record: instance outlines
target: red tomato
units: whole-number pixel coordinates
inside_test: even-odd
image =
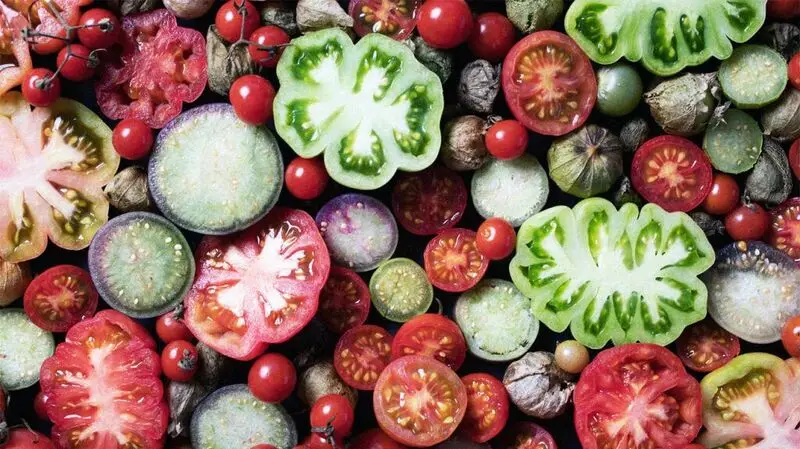
[[[115,126],[112,136],[112,143],[116,151],[122,158],[130,160],[136,160],[144,158],[148,156],[152,149],[154,141],[153,133],[150,127],[141,120],[132,118],[123,120]]]
[[[333,266],[327,281],[321,292],[319,300],[319,318],[332,333],[341,334],[348,330],[366,323],[370,309],[370,294],[369,287],[361,277],[353,271],[343,267]]]
[[[583,449],[597,449],[611,447],[657,447],[661,449],[681,449],[695,439],[702,425],[702,397],[700,385],[684,368],[679,358],[668,349],[653,344],[629,344],[601,351],[582,373],[573,395],[575,407],[575,427]]]
[[[276,95],[276,91],[270,82],[261,76],[251,74],[240,77],[232,85],[229,95],[230,101],[238,117],[246,123],[253,125],[261,125],[272,119],[273,115],[273,102]]]
[[[516,242],[516,234],[514,228],[504,219],[497,217],[493,217],[484,221],[480,226],[477,233],[476,245],[478,250],[485,256],[491,260],[501,260],[507,258],[514,250]]]
[[[4,414],[7,412],[8,400],[8,394],[5,389],[1,384],[0,386],[0,422],[4,422],[5,418]]]
[[[185,322],[194,335],[202,342],[225,355],[240,360],[250,360],[262,353],[268,343],[282,343],[294,336],[310,321],[317,311],[319,294],[329,274],[330,262],[328,251],[312,217],[302,211],[275,206],[266,217],[242,232],[226,236],[205,236],[196,252],[197,273],[193,287],[185,298]]]
[[[771,223],[770,216],[763,207],[754,203],[749,204],[743,204],[728,214],[725,218],[725,227],[730,237],[735,240],[760,240],[765,235],[769,228]]]
[[[75,324],[92,316],[96,311],[99,296],[88,272],[79,267],[71,265],[61,265],[51,268],[35,277],[26,290],[24,296],[24,309],[31,321],[39,327],[50,332],[65,332]]]
[[[425,270],[432,284],[439,289],[449,292],[463,292],[475,286],[483,277],[488,267],[489,261],[477,248],[476,243],[477,234],[473,231],[461,228],[451,228],[443,231],[431,240],[426,247],[424,253],[424,260]]]
[[[284,50],[283,46],[289,43],[291,39],[289,35],[280,27],[272,25],[268,25],[256,29],[249,38],[248,51],[253,61],[265,68],[275,68],[279,61],[280,57]]]
[[[260,17],[258,11],[250,1],[246,0],[229,0],[223,4],[217,12],[215,19],[215,23],[217,31],[222,38],[230,43],[249,38],[260,26]]]
[[[323,193],[329,182],[329,176],[326,170],[322,157],[308,159],[300,157],[296,157],[289,164],[286,169],[285,180],[286,187],[292,195],[301,200],[311,200],[317,198]]]
[[[462,381],[466,388],[468,403],[465,417],[461,427],[469,439],[477,443],[484,443],[497,436],[505,427],[509,417],[510,405],[508,395],[502,382],[490,374],[476,373],[463,377]]]
[[[386,367],[377,382],[373,396],[373,408],[379,425],[391,438],[403,444],[414,447],[427,447],[435,445],[447,439],[452,435],[463,419],[467,408],[467,392],[459,377],[448,367],[432,358],[423,356],[407,356],[394,361]]]
[[[313,429],[324,429],[329,427],[335,438],[339,439],[344,438],[350,435],[354,424],[355,418],[354,411],[352,406],[347,398],[338,394],[329,394],[319,398],[312,406],[310,414],[310,423]]]
[[[682,449],[706,449],[705,446],[704,446],[700,444],[690,444],[686,446]]]
[[[36,414],[38,418],[45,421],[49,421],[49,418],[47,414],[47,402],[49,401],[49,397],[40,391],[37,394],[34,399],[33,407]]]
[[[435,166],[421,172],[399,174],[392,195],[392,206],[395,216],[402,227],[413,234],[418,235],[433,235],[440,231],[455,226],[461,219],[465,210],[467,201],[467,191],[463,179],[453,171],[439,166]]]
[[[635,152],[631,170],[632,183],[637,192],[646,200],[656,204],[668,211],[679,211],[688,212],[701,204],[711,190],[713,181],[712,168],[710,161],[702,149],[686,138],[672,136],[660,136],[647,141]]]
[[[374,389],[379,376],[391,361],[392,343],[393,338],[386,330],[378,326],[370,325],[362,325],[349,330],[342,335],[337,344],[334,353],[334,365],[337,372],[344,382],[355,389],[370,391]]]
[[[253,395],[265,402],[276,403],[286,400],[292,393],[296,384],[297,377],[295,368],[291,361],[283,355],[276,353],[272,353],[264,355],[257,359],[251,367],[248,376],[248,385]]]
[[[3,449],[56,449],[54,443],[46,436],[32,430],[23,427],[10,430],[7,442],[2,445]]]
[[[392,361],[408,355],[421,355],[434,358],[454,370],[458,370],[465,360],[467,350],[465,338],[457,324],[451,320],[439,314],[424,314],[413,318],[401,326],[394,338],[392,345]]]
[[[0,71],[0,95],[21,84],[26,75],[32,68],[32,64],[30,52],[30,46],[21,31],[29,25],[24,15],[18,13],[13,10],[5,10],[0,7],[0,47],[4,48],[3,62],[5,66],[4,70]]]
[[[676,343],[676,352],[680,357],[686,367],[694,371],[708,373],[726,364],[741,353],[740,342],[738,338],[720,327],[712,321],[706,320],[686,328]]]
[[[161,357],[162,369],[165,376],[172,381],[183,382],[187,382],[192,379],[198,368],[199,358],[197,350],[195,346],[189,342],[184,340],[177,340],[167,344],[162,352]]]
[[[354,31],[360,36],[364,36],[369,33],[380,33],[401,41],[409,37],[417,23],[419,7],[423,0],[350,0],[349,7],[349,13],[354,19]]]
[[[800,358],[800,316],[796,316],[789,319],[785,324],[783,328],[781,337],[782,343],[787,352],[793,357]]]
[[[134,447],[141,449],[158,449],[163,447],[163,440],[167,427],[169,412],[164,396],[159,357],[155,351],[156,345],[145,329],[131,319],[116,311],[105,309],[92,318],[78,323],[68,331],[65,342],[58,345],[54,356],[46,360],[41,367],[40,387],[49,398],[46,405],[47,412],[53,423],[52,436],[59,448],[83,448],[96,447],[97,442],[105,442],[102,448],[115,449]],[[98,406],[102,407],[102,413],[98,413]]]
[[[52,0],[46,3],[39,1],[33,2],[29,0],[5,1],[3,5],[21,13],[26,17],[31,17],[30,25],[35,28],[31,42],[31,48],[36,52],[43,55],[54,54],[66,46],[67,42],[72,40],[72,35],[67,38],[67,33],[63,23],[73,26],[77,25],[81,16],[80,7],[91,4],[93,0]]]
[[[99,62],[97,57],[92,55],[91,50],[83,45],[74,43],[69,46],[64,48],[58,53],[57,60],[57,64],[60,68],[60,75],[68,80],[78,82],[85,81],[94,76],[96,68]]]
[[[498,159],[505,160],[510,160],[515,159],[525,153],[528,145],[528,131],[521,123],[515,120],[503,120],[492,125],[486,133],[485,138],[485,144],[488,151]]]
[[[427,44],[434,48],[447,49],[453,48],[465,42],[468,38],[472,30],[474,21],[469,5],[463,0],[426,0],[420,8],[417,29],[418,33]]]
[[[159,317],[156,322],[156,332],[159,338],[165,343],[169,343],[178,340],[182,340],[191,341],[194,337],[182,318],[177,315],[176,312],[169,312]]]
[[[255,446],[249,449],[277,449],[275,446],[267,444],[260,444]]]
[[[739,203],[740,192],[738,184],[732,176],[722,173],[715,173],[713,178],[712,185],[707,196],[704,200],[702,205],[704,210],[711,215],[725,215],[732,211]]]
[[[791,19],[800,15],[800,1],[796,0],[767,0],[767,13],[770,18],[786,20]]]
[[[313,433],[307,437],[303,444],[302,449],[339,449],[344,447],[344,444],[340,441],[336,441],[325,436],[320,434]],[[331,444],[332,441],[335,444]]]
[[[61,87],[60,80],[51,70],[42,68],[37,68],[29,71],[24,78],[22,85],[22,93],[26,101],[34,106],[41,107],[48,107],[61,97]]]
[[[99,8],[94,8],[86,11],[81,16],[77,33],[79,39],[81,43],[90,49],[107,49],[117,42],[121,33],[121,25],[116,15],[107,9]]]
[[[396,442],[388,436],[380,429],[376,427],[376,429],[367,430],[356,437],[350,442],[349,449],[406,449],[406,447]]]
[[[790,166],[793,172],[796,179],[800,179],[800,138],[793,142],[788,153],[788,158]]]
[[[792,197],[770,211],[771,223],[766,239],[769,244],[791,256],[795,261],[800,261],[800,197]]]
[[[789,80],[792,86],[796,89],[800,90],[800,52],[797,52],[791,59],[788,66],[788,72]],[[800,1],[797,1],[798,5],[800,5]]]
[[[474,27],[468,40],[468,46],[472,53],[478,58],[487,60],[493,63],[501,62],[516,42],[516,33],[513,25],[507,17],[497,12],[488,12],[480,15],[475,20]]]
[[[589,116],[596,101],[597,93],[597,81],[590,61],[577,44],[565,34],[554,31],[541,31],[530,34],[515,44],[503,62],[502,85],[506,101],[514,116],[525,126],[536,133],[557,136],[566,134],[581,126]]]
[[[530,422],[521,422],[514,425],[510,432],[503,438],[503,447],[507,449],[557,449],[557,446],[551,434],[546,430],[537,424]]]

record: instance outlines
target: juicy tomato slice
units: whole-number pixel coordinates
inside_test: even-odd
[[[659,448],[664,449],[681,449],[695,439],[702,425],[702,396],[699,383],[687,373],[679,358],[668,349],[653,344],[630,344],[601,351],[582,373],[574,393],[576,431],[584,449],[622,448],[641,449]]]
[[[508,395],[502,382],[490,374],[480,373],[474,373],[461,378],[466,388],[468,401],[466,414],[461,429],[471,440],[477,443],[485,443],[499,434],[506,426],[509,416],[510,405]]]
[[[459,228],[454,228],[443,231],[429,242],[424,251],[424,261],[425,269],[432,284],[439,289],[449,292],[463,292],[475,286],[484,276],[490,261],[478,250],[476,244],[477,234],[471,230]]]
[[[467,191],[463,179],[456,173],[444,167],[436,166],[420,172],[412,173],[404,173],[398,176],[392,195],[392,205],[395,216],[403,228],[415,235],[433,235],[442,230],[455,226],[461,219],[465,211],[467,200]]]
[[[503,447],[509,449],[557,449],[557,446],[551,434],[546,430],[537,424],[530,422],[522,422],[516,424],[507,432],[503,438]]]
[[[354,29],[359,36],[363,36],[369,33],[381,33],[399,41],[406,39],[413,31],[416,26],[419,7],[423,0],[351,0],[349,6],[349,13],[354,20]]]
[[[31,321],[39,327],[50,332],[65,332],[76,323],[92,316],[96,310],[99,296],[88,272],[76,266],[70,265],[60,265],[49,269],[37,276],[29,285],[24,294],[24,308]]]
[[[683,362],[688,368],[698,372],[708,373],[726,364],[741,353],[739,338],[723,329],[710,319],[688,327],[682,334],[676,342],[677,352]]]
[[[186,298],[185,323],[198,339],[224,355],[240,360],[249,360],[262,353],[268,343],[282,343],[294,336],[312,319],[318,308],[318,296],[330,272],[330,259],[327,249],[312,217],[300,210],[276,207],[260,221],[240,233],[224,237],[208,236],[203,239],[195,253],[197,272],[194,284]]]
[[[66,46],[66,41],[51,36],[66,38],[66,30],[61,20],[73,26],[78,24],[81,12],[79,7],[91,4],[93,0],[50,0],[46,2],[35,0],[4,0],[2,8],[9,13],[14,12],[23,16],[30,21],[30,26],[41,35],[30,38],[30,47],[39,54],[54,54]]]
[[[49,397],[45,405],[48,416],[53,423],[52,437],[58,448],[69,449],[157,449],[162,447],[169,414],[168,407],[164,399],[159,355],[155,352],[155,343],[144,328],[121,313],[111,310],[100,311],[95,317],[79,322],[68,331],[65,342],[57,346],[54,356],[42,363],[40,384],[42,392]]]
[[[370,309],[370,293],[368,285],[357,273],[349,269],[337,266],[333,266],[319,297],[319,317],[329,330],[337,334],[341,334],[350,329],[364,324],[368,317]]]
[[[18,12],[0,3],[0,95],[21,84],[26,75],[32,68],[32,63],[29,46],[22,34],[22,30],[28,25],[24,16]]]
[[[507,55],[503,64],[502,85],[507,104],[518,121],[533,131],[541,134],[559,136],[566,134],[580,127],[589,116],[596,101],[598,87],[596,77],[589,59],[576,43],[568,35],[555,31],[542,31],[532,33],[515,44]]]
[[[673,136],[660,136],[647,141],[636,151],[632,164],[631,175],[634,188],[649,202],[655,203],[670,212],[677,211],[688,212],[701,204],[710,191],[713,183],[713,175],[711,163],[705,152],[692,142],[685,138]]]
[[[800,261],[800,197],[795,197],[789,199],[774,209],[770,211],[771,219],[771,223],[767,239],[770,244],[776,248],[788,254],[796,261]]]
[[[453,321],[439,314],[425,314],[416,317],[403,324],[396,334],[392,346],[392,360],[411,355],[422,355],[432,357],[454,370],[458,370],[462,365],[466,357],[467,348],[465,339],[458,325]]]
[[[349,330],[339,339],[334,352],[334,365],[337,372],[344,382],[356,389],[369,391],[374,389],[377,381],[384,369],[391,362],[392,342],[393,338],[385,329],[374,325],[362,325]]]

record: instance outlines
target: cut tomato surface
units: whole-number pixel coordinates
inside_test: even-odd
[[[349,330],[340,339],[334,352],[334,365],[337,372],[344,382],[354,388],[361,390],[373,390],[380,375],[391,359],[393,337],[385,329],[374,325],[362,325]]]
[[[99,295],[88,272],[79,267],[71,265],[60,265],[51,268],[37,276],[26,289],[24,297],[24,306],[26,313],[33,323],[45,330],[52,332],[65,332],[76,323],[92,316],[97,308]]]
[[[21,84],[26,75],[32,68],[32,63],[29,45],[22,34],[22,30],[28,25],[27,19],[16,10],[10,7],[4,2],[0,2],[0,95]]]
[[[718,326],[714,321],[707,320],[686,328],[676,343],[676,352],[686,366],[694,371],[708,373],[726,364],[732,359],[738,356],[741,350],[739,338]]]
[[[436,166],[417,173],[404,173],[398,176],[392,195],[392,206],[395,216],[402,227],[413,234],[420,235],[431,235],[454,226],[460,221],[465,211],[468,195],[463,179],[456,173],[443,167]]]
[[[789,199],[774,209],[770,210],[771,220],[771,225],[769,230],[767,239],[770,244],[776,248],[786,253],[796,261],[800,261],[800,197],[794,197]]]
[[[431,240],[425,248],[424,257],[425,270],[432,284],[439,289],[449,292],[463,292],[475,286],[484,277],[490,261],[477,248],[476,243],[477,235],[473,230],[458,228],[453,228],[442,232]]]
[[[50,0],[46,2],[37,0],[4,0],[0,6],[8,16],[17,14],[23,16],[25,22],[35,31],[36,35],[30,38],[30,47],[40,54],[54,54],[66,46],[67,31],[63,23],[73,26],[78,24],[81,14],[80,7],[91,4],[93,0]]]
[[[317,312],[319,294],[329,275],[330,261],[327,249],[313,219],[307,213],[300,210],[276,207],[266,217],[242,232],[225,237],[207,236],[201,242],[195,253],[197,270],[194,284],[186,298],[186,324],[198,339],[224,355],[241,360],[249,360],[262,353],[268,343],[283,343],[299,332]]]
[[[354,30],[360,37],[370,33],[381,33],[399,41],[406,39],[413,31],[416,26],[419,8],[423,0],[351,0],[349,6],[349,12],[354,21]]]
[[[337,334],[341,334],[354,327],[362,325],[367,320],[370,309],[370,295],[369,288],[365,281],[355,272],[346,268],[336,266],[332,266],[329,276],[320,294],[319,301],[319,317],[329,330]]]
[[[471,440],[477,443],[485,443],[499,434],[505,427],[509,417],[510,404],[507,392],[502,382],[490,374],[480,373],[474,373],[461,378],[467,390],[468,404],[466,414],[461,429]]]
[[[557,446],[552,436],[549,432],[539,425],[531,422],[521,422],[516,424],[507,431],[502,439],[505,448],[510,449],[557,449]]]
[[[460,329],[456,323],[444,316],[437,314],[426,314],[415,317],[403,324],[396,334],[392,344],[392,360],[411,355],[422,355],[434,358],[454,370],[458,370],[462,365],[465,359],[467,350],[466,341]]]

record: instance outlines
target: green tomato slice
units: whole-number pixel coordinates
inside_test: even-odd
[[[764,45],[747,45],[737,48],[729,58],[721,63],[718,73],[718,78],[721,87],[726,96],[738,107],[744,109],[758,109],[777,100],[784,91],[788,81],[787,65],[781,54]]]
[[[409,48],[402,44],[378,33],[370,33],[354,45],[346,33],[338,29],[327,29],[295,39],[282,55],[277,71],[281,86],[274,102],[275,129],[299,156],[308,158],[324,153],[325,165],[331,177],[339,183],[352,188],[367,190],[379,188],[388,182],[397,170],[419,171],[431,165],[437,157],[441,142],[439,126],[444,103],[441,82],[435,74],[417,61]]]
[[[10,391],[20,390],[31,386],[38,382],[41,364],[54,353],[55,345],[54,339],[52,334],[37,327],[28,317],[22,309],[1,309],[0,314],[0,367],[0,386]]]
[[[706,316],[707,289],[697,276],[711,267],[714,261],[714,251],[703,232],[687,214],[669,213],[654,204],[645,205],[640,212],[634,204],[625,204],[618,210],[607,199],[591,198],[580,202],[572,209],[561,205],[541,212],[525,222],[518,233],[517,252],[510,265],[511,278],[521,292],[532,299],[534,315],[552,330],[562,332],[569,326],[577,341],[591,348],[601,348],[610,340],[618,345],[637,341],[665,345],[675,340],[686,326]]]
[[[425,313],[433,302],[433,288],[424,269],[418,263],[406,258],[395,258],[382,263],[372,275],[369,285],[372,303],[381,316],[391,321],[403,323],[418,315]]]
[[[713,56],[724,61],[733,51],[731,41],[739,43],[747,41],[760,29],[766,19],[766,2],[762,0],[576,0],[566,14],[565,25],[567,32],[582,48],[592,60],[601,64],[611,64],[624,57],[632,61],[642,61],[645,67],[653,73],[661,76],[672,75],[687,67],[701,64]]]
[[[735,109],[728,109],[718,123],[712,124],[707,128],[704,138],[703,147],[715,169],[727,173],[738,174],[752,169],[758,160],[763,146],[763,137],[762,132],[757,121],[745,112]]]

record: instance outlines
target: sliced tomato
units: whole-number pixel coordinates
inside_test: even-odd
[[[37,276],[29,285],[25,292],[24,299],[24,309],[31,321],[39,327],[50,332],[65,332],[76,323],[92,316],[96,310],[99,296],[88,272],[79,267],[71,265],[60,265],[49,269]]]
[[[556,31],[541,31],[532,33],[515,44],[507,55],[503,64],[502,86],[508,106],[516,118],[529,129],[540,134],[559,136],[566,134],[580,127],[589,116],[596,101],[598,88],[596,77],[589,59],[576,43],[567,35]]]
[[[25,17],[17,11],[0,2],[0,97],[13,88],[20,85],[28,72],[32,69],[32,63],[29,45],[21,32],[28,24]]]
[[[159,356],[155,351],[155,342],[140,325],[118,312],[107,310],[100,312],[94,317],[78,323],[68,331],[65,342],[58,345],[54,355],[42,364],[40,383],[42,392],[49,398],[45,406],[49,418],[53,423],[52,437],[58,448],[66,449],[157,449],[162,448],[168,420],[168,407],[164,399]]]
[[[398,176],[392,195],[392,205],[395,216],[403,228],[415,235],[433,235],[440,231],[453,227],[460,221],[465,211],[467,200],[467,191],[463,179],[453,171],[439,166],[435,166],[421,172],[409,173],[404,173]]]
[[[466,434],[469,439],[477,443],[484,443],[497,436],[505,427],[508,421],[510,407],[509,398],[503,383],[490,374],[480,373],[474,373],[461,378],[466,388],[468,401],[466,414],[460,430]]]
[[[175,16],[164,8],[145,13],[125,16],[122,20],[122,32],[121,36],[122,50],[118,60],[106,65],[101,72],[102,76],[96,86],[98,104],[102,112],[111,119],[140,119],[152,128],[161,128],[182,112],[184,102],[190,103],[196,100],[204,91],[207,80],[207,65],[205,40],[202,34],[195,30],[178,26]]]
[[[454,371],[432,358],[423,356],[407,356],[394,361],[384,370],[378,380],[373,397],[373,407],[379,426],[394,440],[411,447],[429,447],[448,439],[454,432],[464,417],[467,406],[467,395],[466,388]]]
[[[55,445],[47,436],[23,427],[10,430],[7,435],[9,439],[3,440],[4,433],[0,431],[0,439],[3,449],[55,449]],[[4,427],[3,431],[7,431]]]
[[[530,422],[521,422],[514,425],[505,435],[502,439],[503,443],[502,447],[508,449],[557,449],[557,446],[551,434],[542,427],[537,424]],[[633,449],[639,448],[629,448]]]
[[[796,261],[800,261],[800,197],[794,197],[789,199],[774,209],[770,210],[771,220],[771,225],[769,230],[767,239],[770,244],[776,248],[788,254]]]
[[[702,396],[699,383],[686,371],[677,355],[663,347],[651,344],[628,344],[603,351],[584,369],[574,392],[575,413],[574,417],[577,434],[584,449],[624,448],[639,449],[681,449],[695,439],[702,425]]]
[[[34,0],[4,0],[0,7],[8,13],[14,13],[19,14],[26,18],[35,32],[30,39],[30,47],[39,54],[54,54],[66,46],[67,31],[64,26],[65,23],[71,26],[77,25],[81,14],[80,7],[91,4],[93,0],[50,0],[46,1]]]
[[[432,284],[439,289],[449,292],[463,292],[475,286],[484,277],[490,261],[477,248],[476,242],[477,234],[471,230],[459,228],[454,228],[443,231],[429,242],[424,251],[424,260],[425,270]]]
[[[458,325],[453,321],[439,314],[425,314],[416,317],[403,324],[396,334],[392,346],[392,360],[405,356],[412,355],[420,355],[432,357],[443,363],[454,370],[458,370],[462,365],[466,357],[467,348],[465,339]]]
[[[362,325],[349,330],[339,339],[334,354],[334,365],[337,372],[344,382],[356,389],[369,391],[374,389],[379,376],[391,361],[392,343],[393,338],[385,329],[374,325]]]
[[[423,0],[351,0],[349,6],[349,13],[354,20],[354,30],[360,37],[370,33],[381,33],[399,41],[405,40],[413,31],[416,26],[419,8]]]
[[[370,293],[368,285],[357,273],[349,269],[333,265],[330,270],[330,274],[319,296],[319,318],[332,333],[341,334],[350,329],[363,324],[367,319],[370,309]]]
[[[282,343],[294,336],[312,319],[318,308],[318,296],[330,272],[330,261],[327,249],[313,219],[305,211],[276,207],[264,218],[242,232],[225,237],[207,236],[201,242],[195,253],[197,271],[194,284],[185,300],[185,322],[195,336],[201,341],[224,355],[241,360],[250,360],[264,351],[268,343]]]
[[[706,373],[721,367],[740,354],[741,349],[739,338],[723,329],[711,320],[706,320],[686,328],[676,342],[677,353],[686,367],[694,371]]]
[[[655,203],[670,212],[677,211],[687,212],[699,206],[710,192],[713,182],[713,175],[711,163],[705,152],[688,139],[674,136],[661,136],[646,141],[635,153],[632,164],[631,175],[633,185],[637,192],[649,202]]]

